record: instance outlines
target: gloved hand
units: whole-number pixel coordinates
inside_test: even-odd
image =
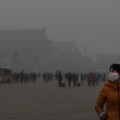
[[[106,120],[108,116],[106,113],[106,111],[105,113],[104,111],[99,114],[99,119],[102,120]]]

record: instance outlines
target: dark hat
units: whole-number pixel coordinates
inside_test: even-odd
[[[115,63],[111,65],[110,68],[111,69],[115,70],[116,71],[120,74],[120,64],[117,64]]]

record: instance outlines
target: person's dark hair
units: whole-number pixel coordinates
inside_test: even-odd
[[[111,65],[110,68],[111,69],[116,70],[120,75],[120,64],[115,64],[115,63]]]

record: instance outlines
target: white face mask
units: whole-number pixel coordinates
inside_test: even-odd
[[[113,82],[115,81],[119,78],[119,74],[114,72],[111,72],[110,74],[109,72],[108,79],[109,80]]]

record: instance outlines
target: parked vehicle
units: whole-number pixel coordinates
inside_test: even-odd
[[[0,68],[0,83],[11,83],[12,81],[12,70],[8,68]]]

